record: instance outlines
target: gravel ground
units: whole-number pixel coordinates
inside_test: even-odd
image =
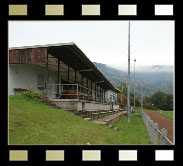
[[[162,128],[166,128],[168,132],[168,137],[173,143],[173,120],[169,119],[154,112],[146,112],[146,113],[151,119],[152,121],[153,119],[154,123],[158,123],[158,127],[160,131]]]

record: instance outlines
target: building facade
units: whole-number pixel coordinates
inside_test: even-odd
[[[114,87],[86,56],[74,43],[64,43],[66,44],[47,45],[28,47],[11,48],[9,51],[9,76],[8,87],[9,95],[14,95],[30,88],[28,87],[33,87],[36,92],[41,92],[45,94],[45,96],[51,99],[69,100],[70,99],[94,102],[109,103],[111,102],[116,103],[117,101],[117,93],[120,93],[120,91]]]

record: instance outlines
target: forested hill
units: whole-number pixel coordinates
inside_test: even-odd
[[[136,95],[139,97],[141,93],[141,87],[142,79],[143,77],[144,85],[144,96],[148,96],[152,94],[157,91],[162,91],[166,93],[170,93],[173,94],[173,67],[171,66],[151,66],[149,67],[144,67],[143,70],[142,75],[140,71],[136,71],[135,77],[136,79],[135,84],[136,82]],[[108,66],[109,65],[93,62],[95,65],[113,85],[117,87],[118,86],[122,83],[125,83],[128,79],[128,73],[124,71]],[[133,71],[131,71],[131,80],[133,83],[134,74],[133,76]],[[133,92],[133,85],[131,88],[131,92]]]

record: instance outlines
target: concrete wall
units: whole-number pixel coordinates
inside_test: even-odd
[[[110,109],[110,105],[109,104],[95,103],[88,102],[84,102],[83,105],[83,110],[96,109],[102,110],[103,109]]]
[[[114,104],[113,107],[113,109],[119,109],[119,104]]]
[[[43,76],[44,81],[45,83],[45,75],[46,71],[45,69],[40,67],[36,65],[28,64],[10,64],[9,66],[8,85],[9,95],[15,95],[15,91],[14,88],[24,88],[28,89],[30,86],[34,87],[35,92],[43,92],[43,89],[38,88],[39,84],[38,83],[38,77],[39,75]],[[49,83],[49,84],[54,83],[55,85],[56,81],[56,75],[52,73],[49,73],[50,78]]]
[[[82,102],[74,101],[53,101],[52,103],[56,104],[56,106],[58,106],[63,109],[70,110],[77,110],[75,111],[83,110],[82,107]]]
[[[84,110],[94,110],[92,109],[96,110],[111,109],[111,105],[110,104],[96,103],[81,101],[69,99],[68,100],[66,99],[67,100],[61,99],[50,99],[52,102],[53,103],[60,107],[60,108],[68,110],[77,110],[75,111]],[[113,105],[113,109],[119,109],[119,105]]]

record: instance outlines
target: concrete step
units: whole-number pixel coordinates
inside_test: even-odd
[[[54,108],[60,109],[60,107],[58,106],[51,106]]]
[[[124,116],[124,113],[123,112],[119,112],[114,114],[106,116],[105,116],[101,118],[93,120],[93,122],[100,124],[105,124],[109,126],[110,127],[114,126],[113,125],[113,123],[117,122],[120,118]]]
[[[76,115],[81,116],[79,115],[84,115],[84,113],[82,112],[75,112]]]
[[[84,120],[86,120],[90,121],[92,119],[90,118],[84,118]]]
[[[51,106],[56,106],[56,104],[52,103],[46,103],[46,105]]]
[[[86,118],[86,115],[80,115],[80,117],[85,118]]]
[[[49,100],[46,100],[42,102],[46,104],[46,103],[50,103],[53,102]]]

